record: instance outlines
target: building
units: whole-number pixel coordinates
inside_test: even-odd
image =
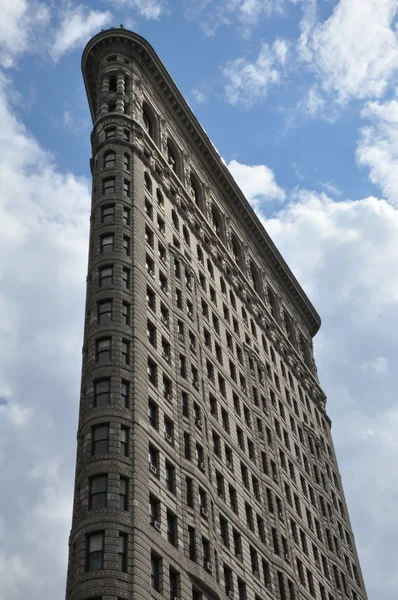
[[[102,31],[89,42],[83,54],[82,67],[93,123],[91,164],[93,189],[75,491],[67,586],[67,600],[136,600],[140,599],[234,600],[366,600],[366,595],[333,447],[324,396],[318,380],[311,342],[320,325],[319,317],[229,173],[221,159],[151,46],[141,37],[122,28]]]

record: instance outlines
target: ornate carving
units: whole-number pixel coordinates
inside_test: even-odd
[[[167,130],[167,121],[163,118],[161,118],[160,123],[160,133],[161,147],[164,154],[167,154],[167,137],[168,139]]]

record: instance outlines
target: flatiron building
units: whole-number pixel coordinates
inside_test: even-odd
[[[152,47],[143,38],[120,27],[96,34],[83,51],[82,69],[93,124],[91,169],[93,181],[76,473],[66,600],[312,600],[363,600],[367,599],[331,437],[331,424],[314,362],[312,339],[321,325],[319,316],[268,235]]]

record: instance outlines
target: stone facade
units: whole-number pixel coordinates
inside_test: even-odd
[[[212,600],[230,597],[236,600],[367,599],[332,443],[325,396],[319,385],[311,341],[320,325],[319,317],[248,204],[152,48],[142,37],[123,29],[110,29],[95,36],[84,50],[82,66],[93,123],[91,164],[93,188],[75,491],[66,595],[68,600],[114,600],[151,599]]]

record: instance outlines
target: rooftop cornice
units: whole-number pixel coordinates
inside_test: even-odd
[[[108,43],[113,39],[131,44],[131,52],[136,54],[137,62],[147,69],[167,98],[178,119],[184,126],[192,144],[196,146],[199,153],[230,200],[235,202],[236,208],[242,215],[251,234],[272,266],[272,268],[287,290],[294,301],[296,306],[306,321],[311,335],[315,335],[319,329],[321,322],[320,317],[293,274],[230,173],[228,169],[166,69],[153,48],[142,36],[128,30],[112,28],[101,32],[92,38],[85,47],[82,57],[82,71],[90,108],[92,120],[95,121],[95,106],[94,99],[96,95],[95,82],[92,77],[93,60],[94,56],[92,52],[95,46]]]

